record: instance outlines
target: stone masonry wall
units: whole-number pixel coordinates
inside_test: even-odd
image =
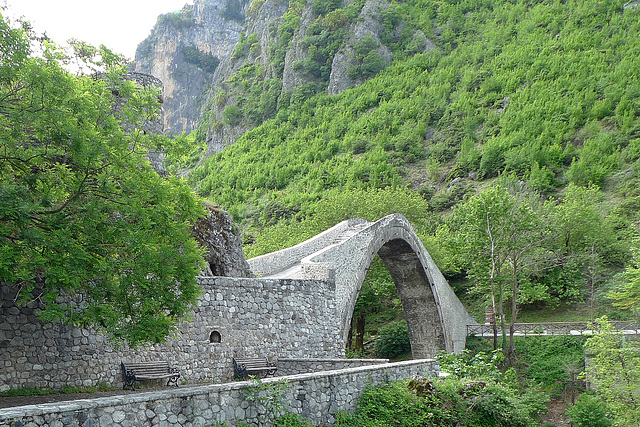
[[[340,344],[341,332],[334,305],[334,286],[331,282],[292,280],[273,280],[242,278],[200,277],[200,282],[204,292],[189,321],[182,325],[178,334],[166,344],[153,346],[135,351],[127,348],[116,349],[101,335],[92,331],[41,322],[36,316],[38,309],[36,302],[21,308],[15,306],[10,288],[0,286],[0,391],[25,387],[48,388],[60,388],[65,385],[82,386],[94,386],[100,382],[116,386],[122,385],[121,361],[142,361],[167,360],[181,370],[183,382],[224,382],[233,376],[233,357],[267,356],[270,360],[282,357],[339,357],[344,354]]]
[[[201,426],[225,423],[231,427],[243,423],[262,426],[271,425],[264,420],[265,410],[248,396],[255,396],[255,389],[250,381],[200,386],[68,402],[0,409],[0,427],[29,426],[33,427],[56,426],[67,426],[71,427],[107,425],[120,427],[139,426]],[[352,411],[365,388],[412,377],[417,374],[427,377],[437,377],[439,373],[438,363],[433,360],[414,360],[408,361],[356,368],[289,376],[282,398],[286,410],[301,415],[315,425],[333,425],[338,410]],[[281,378],[271,378],[263,381],[262,385],[268,387]]]
[[[355,368],[365,366],[385,364],[389,364],[389,359],[357,359],[335,358],[328,359],[324,358],[278,358],[278,370],[275,376],[284,376],[325,371]]]

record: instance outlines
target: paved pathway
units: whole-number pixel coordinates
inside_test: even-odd
[[[347,228],[341,232],[338,236],[331,241],[327,241],[325,245],[311,254],[300,259],[294,264],[288,267],[264,276],[264,278],[283,279],[299,279],[304,278],[302,271],[302,265],[306,263],[310,263],[313,259],[334,248],[356,235],[371,224],[370,222],[362,222],[364,223],[349,224]]]

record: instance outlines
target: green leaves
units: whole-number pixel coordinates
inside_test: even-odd
[[[24,50],[12,52],[15,70],[0,77],[0,127],[8,132],[0,132],[0,280],[3,286],[16,287],[20,304],[34,299],[42,302],[41,316],[46,320],[100,328],[119,340],[127,340],[131,345],[164,340],[195,301],[199,289],[195,279],[202,261],[200,251],[190,236],[190,226],[204,211],[185,183],[173,178],[163,179],[152,170],[145,157],[148,147],[158,144],[142,131],[148,121],[154,118],[158,108],[156,91],[142,89],[122,77],[118,57],[103,47],[95,49],[81,43],[74,44],[79,60],[90,68],[108,67],[99,77],[75,76],[65,71],[56,60],[61,56],[53,45],[42,43],[43,57],[34,56],[26,49],[30,42],[37,42],[32,34],[13,30],[13,36],[25,42],[13,44]],[[8,49],[4,38],[0,45]]]
[[[640,308],[640,249],[635,247],[632,251],[632,260],[627,266],[624,272],[618,274],[617,278],[620,282],[617,287],[607,293],[607,298],[613,301],[613,305],[622,309],[631,311],[638,315]]]
[[[638,387],[640,380],[640,352],[637,345],[634,341],[627,340],[615,330],[605,317],[597,320],[597,333],[587,340],[585,348],[590,360],[586,370],[586,377],[594,386],[599,396],[614,416],[615,425],[637,425],[640,421],[640,391]]]
[[[407,321],[402,321],[392,322],[385,325],[379,329],[376,344],[376,355],[385,358],[392,358],[397,357],[411,350]]]

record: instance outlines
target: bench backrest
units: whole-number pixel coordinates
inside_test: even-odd
[[[234,363],[238,366],[244,366],[247,370],[256,369],[267,368],[273,366],[268,361],[266,357],[262,357],[260,358],[234,358]]]

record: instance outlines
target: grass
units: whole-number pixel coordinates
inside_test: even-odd
[[[95,393],[98,392],[112,391],[118,389],[100,381],[95,386],[83,387],[69,385],[65,385],[59,389],[51,389],[27,387],[9,390],[4,392],[0,392],[0,397],[23,396],[37,396],[57,394]]]
[[[601,306],[597,307],[593,310],[593,318],[591,315],[591,310],[588,304],[574,304],[570,305],[562,304],[556,307],[546,307],[526,309],[518,314],[518,323],[536,323],[559,322],[579,322],[590,321],[610,311],[610,306],[605,307]]]

